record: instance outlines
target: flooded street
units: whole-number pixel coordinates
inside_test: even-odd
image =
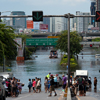
[[[65,67],[60,66],[61,57],[61,53],[59,51],[58,55],[58,58],[56,59],[50,59],[49,56],[50,51],[48,49],[47,51],[45,50],[40,51],[40,50],[36,52],[35,55],[32,55],[36,58],[33,60],[27,60],[22,63],[18,63],[15,61],[11,61],[10,63],[10,67],[9,67],[13,73],[15,77],[21,80],[21,82],[25,84],[25,86],[24,86],[22,91],[24,92],[28,92],[28,79],[30,78],[32,79],[36,77],[41,78],[42,82],[41,81],[42,85],[42,92],[44,89],[44,79],[46,75],[50,72],[52,73],[50,74],[59,74],[60,76],[64,73],[67,73],[67,68]],[[100,71],[99,73],[100,67],[100,58],[95,58],[95,54],[96,54],[95,50],[93,50],[90,48],[84,48],[78,56],[78,63],[80,67],[80,69],[84,70],[88,70],[88,76],[91,77],[92,81],[92,87],[91,92],[87,92],[87,95],[90,96],[94,96],[99,100],[100,100]],[[97,91],[94,91],[94,77],[97,77],[98,82],[97,83]],[[83,56],[82,54],[83,52]]]
[[[96,59],[98,58],[95,58],[95,53],[97,53],[93,51],[95,50],[89,49],[84,49],[80,54],[79,56],[78,59],[79,66],[81,66],[81,69],[84,70],[88,70],[88,77],[91,77],[92,83],[92,87],[91,92],[87,92],[87,95],[90,95],[94,97],[94,95],[97,99],[98,97],[98,100],[100,100],[100,71],[99,73],[100,67],[100,58]],[[97,77],[97,91],[94,90],[94,77]],[[82,52],[83,54],[82,56],[81,54]]]
[[[61,67],[60,64],[61,57],[61,53],[60,52],[57,59],[50,59],[49,56],[50,51],[45,51],[46,50],[42,51],[37,51],[35,55],[32,55],[36,58],[33,60],[26,60],[25,62],[21,63],[17,63],[16,61],[12,61],[11,64],[12,68],[11,66],[11,70],[16,78],[20,79],[25,85],[23,88],[24,93],[26,91],[28,91],[28,86],[27,88],[28,84],[28,79],[30,78],[32,79],[36,77],[41,78],[42,82],[42,90],[44,90],[44,79],[46,75],[50,72],[52,73],[50,74],[58,74],[63,75],[61,74],[66,73],[66,67]]]

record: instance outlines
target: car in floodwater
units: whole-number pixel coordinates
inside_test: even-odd
[[[57,50],[52,50],[51,49],[49,58],[58,58],[58,55]]]
[[[100,54],[95,54],[95,58],[100,58]]]

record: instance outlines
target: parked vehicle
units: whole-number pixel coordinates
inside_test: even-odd
[[[95,54],[95,58],[100,58],[100,54]]]
[[[6,96],[5,89],[4,85],[2,84],[3,80],[3,76],[0,76],[0,100],[6,100]]]

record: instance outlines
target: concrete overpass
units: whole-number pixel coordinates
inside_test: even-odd
[[[79,33],[81,37],[82,35],[83,37],[86,36],[100,36],[100,32],[93,32],[95,33],[91,32],[85,32],[87,33],[83,32],[85,33]]]
[[[36,33],[32,32],[30,33],[24,33],[24,34],[33,36],[34,37],[43,37],[52,36],[56,36],[60,34],[61,34],[61,32],[53,33],[46,32],[42,33]],[[20,33],[19,32],[19,34],[20,34]]]
[[[83,45],[83,47],[96,47],[100,47],[100,42],[80,42],[81,45]],[[90,45],[91,45],[92,46],[90,46]]]

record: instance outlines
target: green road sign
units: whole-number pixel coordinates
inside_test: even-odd
[[[43,21],[43,11],[33,11],[32,13],[33,21],[37,21],[35,22],[39,21]]]
[[[26,39],[26,46],[56,46],[57,43],[55,42],[59,39],[57,38],[37,38],[33,39]]]

